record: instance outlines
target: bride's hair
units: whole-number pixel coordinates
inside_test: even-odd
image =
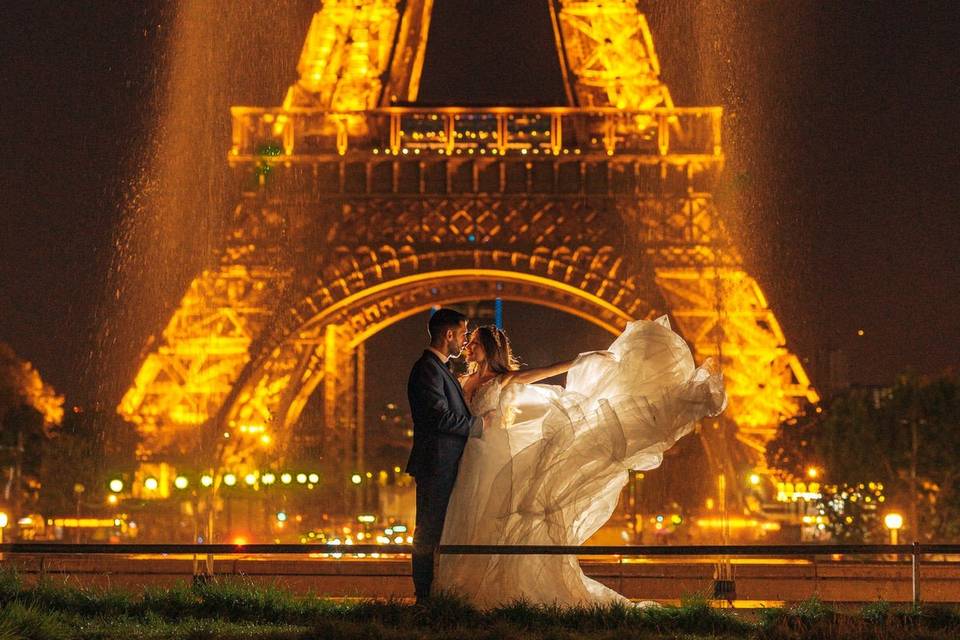
[[[504,331],[493,325],[486,325],[475,328],[475,335],[484,351],[489,369],[498,375],[519,369],[520,362],[514,357],[509,339]],[[476,368],[476,363],[472,363],[470,367],[471,374]]]

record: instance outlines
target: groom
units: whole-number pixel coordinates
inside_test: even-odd
[[[417,601],[421,602],[430,596],[434,573],[434,557],[443,529],[447,506],[456,478],[460,459],[468,438],[481,434],[482,420],[470,414],[459,383],[447,367],[447,360],[460,355],[467,333],[467,317],[453,309],[441,308],[432,315],[428,324],[430,344],[414,365],[408,381],[408,398],[414,425],[413,445],[406,470],[416,481],[416,518],[412,558],[412,573]]]

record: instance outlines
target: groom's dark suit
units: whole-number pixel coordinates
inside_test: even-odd
[[[457,474],[460,460],[469,435],[479,435],[480,423],[469,411],[459,383],[436,354],[427,349],[413,367],[408,382],[408,397],[414,424],[413,446],[406,470],[416,480],[416,520],[412,561],[412,572],[417,599],[429,596],[433,577],[434,554],[442,533],[447,507]]]

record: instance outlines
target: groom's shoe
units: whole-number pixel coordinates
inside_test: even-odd
[[[430,596],[416,596],[415,601],[413,606],[418,609],[422,610],[428,608],[431,602]]]

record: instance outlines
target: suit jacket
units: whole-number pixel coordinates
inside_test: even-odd
[[[405,471],[416,478],[456,474],[459,462],[475,420],[468,407],[459,383],[443,362],[432,351],[427,350],[413,366],[408,382],[408,398],[414,425],[413,448]]]

